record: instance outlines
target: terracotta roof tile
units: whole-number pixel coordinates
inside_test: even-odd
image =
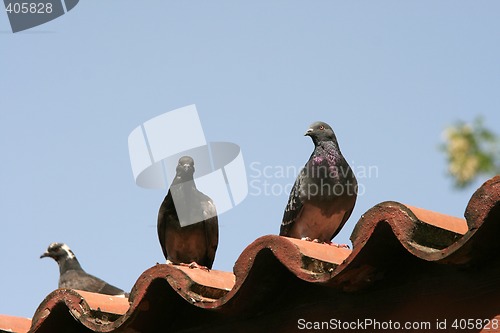
[[[128,300],[76,291],[59,289],[48,295],[35,312],[31,332],[55,332],[62,327],[68,332],[155,332],[160,328],[167,332],[230,332],[234,331],[251,332],[256,330],[289,332],[297,330],[297,318],[308,318],[312,320],[375,318],[379,320],[424,320],[472,318],[490,319],[500,315],[500,288],[498,284],[500,277],[499,237],[500,233],[500,177],[496,176],[483,184],[472,196],[465,212],[465,220],[391,201],[378,204],[366,212],[359,220],[351,236],[353,250],[271,235],[260,237],[243,251],[234,266],[234,273],[202,270],[159,264],[145,271],[138,279],[132,290]]]
[[[406,205],[419,220],[431,225],[457,233],[463,235],[469,230],[465,219],[451,216],[434,212],[420,208],[412,206]]]
[[[122,315],[126,313],[129,308],[129,303],[127,298],[123,297],[117,297],[108,295],[100,294],[78,290],[75,290],[86,302],[89,306],[91,310],[109,314]]]
[[[31,319],[27,318],[18,317],[5,315],[0,315],[0,332],[12,332],[23,333],[28,331],[31,325]]]

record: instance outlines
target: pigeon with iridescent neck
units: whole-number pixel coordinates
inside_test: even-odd
[[[352,213],[357,197],[357,183],[354,173],[340,151],[336,137],[332,129],[328,124],[319,121],[311,124],[305,135],[311,137],[315,147],[313,152],[304,167],[300,172],[291,191],[285,210],[279,234],[283,236],[332,244],[331,240],[337,235]]]

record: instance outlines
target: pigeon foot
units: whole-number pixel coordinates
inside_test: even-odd
[[[331,242],[324,242],[324,244],[329,244],[327,245],[333,246],[339,248],[350,249],[350,246],[347,244],[340,244],[334,243],[330,241]]]
[[[211,270],[207,267],[202,265],[200,265],[195,262],[191,262],[190,264],[185,263],[181,263],[178,265],[183,266],[185,266],[190,268],[191,269],[197,268],[200,269],[204,270],[208,272]]]
[[[320,240],[316,238],[314,239],[309,238],[311,237],[304,237],[300,239],[302,240],[320,244],[325,244],[333,246],[340,248],[349,248],[349,245],[345,244],[337,244],[330,241],[331,242],[325,241],[325,242]]]

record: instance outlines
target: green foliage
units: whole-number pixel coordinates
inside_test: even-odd
[[[447,157],[448,165],[448,175],[453,178],[454,184],[457,188],[463,188],[470,184],[478,177],[482,175],[490,176],[495,174],[500,173],[500,140],[493,132],[485,127],[482,117],[477,117],[473,123],[466,123],[460,121],[449,127],[444,132],[445,138],[445,142],[442,148]]]

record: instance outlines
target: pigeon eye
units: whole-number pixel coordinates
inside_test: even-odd
[[[322,125],[320,125],[319,128],[320,130],[324,130],[324,126]]]

